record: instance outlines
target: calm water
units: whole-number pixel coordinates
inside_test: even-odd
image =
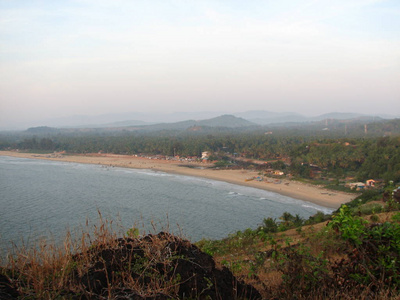
[[[18,243],[22,240],[28,244],[43,237],[56,239],[64,235],[67,229],[74,229],[84,225],[88,218],[96,225],[99,210],[106,219],[118,221],[125,228],[129,228],[136,224],[149,230],[153,221],[160,230],[168,224],[173,232],[178,233],[177,223],[186,237],[194,241],[204,238],[218,239],[240,230],[256,227],[266,217],[278,218],[286,211],[306,217],[314,214],[319,210],[328,213],[330,209],[262,190],[206,179],[169,174],[147,170],[139,170],[120,168],[108,168],[98,165],[89,165],[72,163],[25,159],[0,156],[0,240],[2,251],[9,246],[11,241]]]

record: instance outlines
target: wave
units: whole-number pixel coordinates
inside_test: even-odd
[[[332,209],[324,207],[317,205],[310,204],[306,203],[308,204],[302,204],[301,206],[305,208],[308,208],[315,209],[315,210],[323,212],[325,214],[330,214],[335,210],[333,209]]]
[[[145,171],[141,170],[143,171],[138,171],[137,174],[141,174],[149,176],[160,177],[173,177],[173,175],[163,172],[157,171],[150,171],[152,170]]]
[[[243,194],[236,192],[231,192],[233,191],[229,192],[228,191],[228,195],[234,195],[241,196],[245,196]]]

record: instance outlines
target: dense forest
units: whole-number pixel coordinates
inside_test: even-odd
[[[226,162],[226,166],[236,166],[244,167],[255,164],[245,163],[237,158],[253,159],[266,162],[256,166],[261,169],[272,168],[281,170],[288,174],[303,178],[327,177],[339,180],[348,177],[352,177],[356,180],[364,181],[370,179],[400,182],[400,136],[374,137],[332,137],[328,135],[321,135],[301,134],[295,131],[281,131],[272,133],[258,130],[248,131],[239,130],[235,131],[214,130],[210,133],[185,132],[181,133],[160,131],[155,133],[121,131],[112,133],[99,131],[94,132],[62,133],[44,127],[39,130],[29,131],[18,134],[0,134],[0,150],[17,149],[24,151],[62,151],[79,154],[104,152],[102,153],[155,155],[189,157],[201,157],[202,152],[207,151],[211,153],[211,160]]]

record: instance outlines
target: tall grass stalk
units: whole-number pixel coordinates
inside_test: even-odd
[[[70,230],[67,231],[62,243],[58,243],[43,239],[29,247],[23,244],[20,247],[14,244],[7,256],[2,262],[1,272],[11,278],[14,286],[17,286],[19,291],[26,295],[32,294],[35,298],[42,299],[50,299],[61,293],[64,289],[79,290],[79,286],[71,287],[71,276],[73,272],[82,273],[73,258],[76,253],[81,253],[81,262],[89,261],[89,250],[94,247],[100,247],[103,245],[108,245],[117,239],[117,233],[112,229],[113,221],[104,220],[99,211],[99,224],[94,226],[93,239],[89,232],[89,221],[86,222],[86,230],[82,230],[82,233],[74,239]]]

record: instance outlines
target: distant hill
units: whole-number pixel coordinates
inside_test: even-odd
[[[148,113],[135,112],[117,113],[98,115],[76,115],[68,117],[47,119],[48,120],[38,120],[11,125],[7,128],[1,128],[0,130],[24,130],[31,127],[46,126],[56,128],[113,128],[143,126],[158,124],[169,124],[183,122],[191,120],[193,126],[203,126],[203,124],[197,124],[195,120],[211,120],[227,114],[227,112],[213,112],[209,111],[193,112],[187,112],[161,113]],[[253,110],[244,112],[228,113],[228,114],[248,121],[255,124],[264,125],[276,124],[286,126],[290,126],[296,123],[306,123],[330,119],[341,120],[360,119],[376,121],[380,118],[385,119],[390,119],[399,118],[400,115],[364,115],[357,113],[346,113],[334,112],[312,117],[293,112],[274,112],[262,110]],[[230,126],[229,120],[226,124],[216,125],[217,126],[227,126],[224,128],[235,128]],[[214,126],[211,121],[211,126]]]
[[[227,128],[231,129],[236,128],[244,128],[258,125],[242,118],[240,118],[230,115],[223,115],[221,116],[209,119],[196,121],[197,120],[189,120],[172,123],[163,123],[148,125],[143,125],[144,122],[130,121],[118,122],[102,126],[104,127],[96,126],[91,127],[59,128],[53,128],[44,126],[38,127],[32,127],[25,131],[27,134],[46,134],[59,132],[62,133],[71,133],[110,132],[131,131],[146,132],[169,131],[178,131],[193,130],[194,127],[197,130],[219,128]]]
[[[36,127],[44,125],[57,128],[101,128],[110,127],[133,126],[154,124],[179,122],[191,119],[196,120],[200,120],[212,118],[219,116],[226,112],[185,112],[163,113],[152,113],[130,112],[126,112],[124,113],[114,113],[98,115],[73,115],[68,117],[52,118],[20,123],[10,127],[14,130],[23,130],[30,127]]]
[[[276,124],[290,126],[295,123],[297,124],[315,122],[327,120],[345,120],[360,121],[364,122],[369,121],[379,121],[384,119],[378,117],[352,113],[339,113],[335,112],[313,117],[307,117],[297,113],[289,112],[280,113],[265,111],[249,111],[244,113],[226,114],[215,117],[196,120],[192,118],[175,122],[148,122],[137,120],[128,120],[117,122],[96,125],[76,126],[78,128],[106,128],[129,127],[140,127],[141,130],[184,130],[190,127],[212,127],[237,128],[251,126]],[[185,113],[166,114],[165,119],[183,118]],[[203,115],[209,115],[206,113],[201,114],[192,113],[186,113],[187,117]],[[160,118],[162,121],[164,118]]]
[[[360,118],[365,116],[366,115],[355,113],[347,113],[331,112],[333,113],[329,113],[325,114],[310,118],[313,121],[319,121],[327,119],[343,120],[354,119]]]
[[[136,126],[151,125],[147,122],[146,122],[138,120],[126,120],[124,121],[114,122],[101,125],[88,126],[91,127],[99,128],[106,127],[121,127],[132,126]],[[89,127],[87,126],[78,126],[81,127]]]
[[[59,129],[46,126],[38,126],[40,127],[36,127],[28,128],[25,132],[29,134],[51,134],[56,133],[60,131]]]
[[[220,127],[234,128],[241,127],[245,127],[257,125],[254,123],[249,121],[242,118],[231,115],[224,115],[210,119],[197,122],[199,126]]]
[[[365,130],[364,127],[367,124],[377,123],[373,126],[369,126],[368,133],[382,135],[394,134],[398,131],[396,122],[388,123],[391,125],[378,125],[378,123],[385,123],[390,120],[376,116],[372,116],[353,113],[341,113],[335,112],[314,117],[308,117],[292,112],[281,113],[265,111],[248,111],[241,113],[235,113],[235,115],[225,114],[210,118],[200,119],[188,119],[172,123],[165,122],[151,123],[139,120],[127,120],[95,125],[79,126],[56,126],[44,126],[32,127],[24,132],[28,134],[37,134],[42,135],[58,133],[78,134],[94,133],[98,134],[105,133],[121,133],[125,132],[150,133],[164,132],[165,134],[178,133],[185,131],[202,134],[207,134],[215,132],[219,133],[233,131],[239,131],[246,132],[255,130],[281,132],[297,130],[305,131],[309,132],[321,130],[349,134],[362,135]],[[129,114],[123,114],[126,118]],[[203,114],[207,115],[209,113],[205,112]],[[194,115],[189,113],[188,116]]]
[[[243,118],[257,124],[261,125],[265,125],[277,123],[285,123],[300,122],[304,122],[308,121],[308,118],[300,114],[291,112],[282,112],[284,113],[265,111],[249,111],[241,113],[236,113],[235,116]]]
[[[190,120],[172,123],[164,123],[152,125],[142,126],[136,130],[148,131],[167,130],[186,130],[192,128],[197,128],[199,131],[202,127],[215,128],[219,127],[228,128],[241,128],[246,127],[255,126],[256,124],[241,118],[236,117],[232,115],[224,115],[210,119],[195,121],[197,120]]]
[[[262,125],[276,124],[285,125],[285,124],[289,126],[294,123],[316,122],[320,121],[329,120],[348,120],[357,121],[357,120],[365,122],[368,121],[374,122],[374,121],[378,122],[384,119],[392,119],[396,117],[392,116],[376,116],[366,115],[355,113],[346,113],[334,112],[312,117],[307,117],[297,113],[289,112],[285,112],[281,113],[265,111],[247,111],[249,112],[237,113],[236,112],[235,116],[241,117],[255,123]]]
[[[273,132],[274,135],[315,135],[336,137],[345,136],[350,137],[371,136],[392,136],[400,134],[400,119],[395,119],[389,120],[376,117],[367,116],[363,116],[352,119],[333,119],[329,118],[317,121],[282,123],[275,123],[263,125],[259,125],[238,117],[230,115],[223,115],[221,116],[204,120],[189,120],[172,123],[164,123],[149,125],[128,126],[95,128],[54,128],[45,126],[33,127],[21,132],[22,135],[35,136],[47,136],[60,134],[75,135],[109,135],[130,133],[157,135],[166,135],[185,134],[183,135],[199,134],[248,133],[257,133]]]

